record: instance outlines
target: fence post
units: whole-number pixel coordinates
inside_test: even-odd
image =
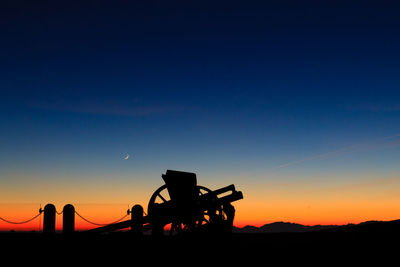
[[[64,206],[63,211],[63,234],[70,234],[74,232],[75,228],[75,209],[73,205],[69,204],[68,204]]]
[[[47,204],[44,208],[44,216],[43,229],[43,233],[47,234],[51,234],[55,233],[55,227],[56,213],[56,209],[54,205],[52,204]]]
[[[131,227],[131,231],[134,235],[141,236],[143,233],[143,207],[140,205],[134,205],[131,210],[131,223],[132,221]]]

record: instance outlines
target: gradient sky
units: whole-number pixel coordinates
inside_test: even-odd
[[[308,224],[355,223],[368,220],[390,220],[400,218],[400,7],[362,1],[351,4],[334,1],[315,4],[284,2],[275,3],[195,1],[127,1],[112,5],[98,1],[88,4],[62,6],[59,2],[2,1],[0,12],[0,217],[18,221],[35,215],[40,204],[54,203],[59,211],[66,203],[72,203],[80,213],[97,222],[110,222],[124,214],[127,208],[137,203],[146,206],[151,195],[162,183],[161,174],[170,169],[197,172],[198,184],[214,189],[233,183],[244,193],[244,199],[236,203],[236,225],[257,225],[277,221],[287,221]],[[15,227],[0,222],[1,230]],[[37,221],[28,227],[37,228]]]

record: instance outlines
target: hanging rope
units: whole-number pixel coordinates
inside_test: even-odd
[[[8,220],[1,217],[0,216],[0,220],[10,224],[24,224],[32,221],[40,216],[43,212],[43,211],[40,207],[39,213],[33,217],[27,220],[22,221],[18,222]],[[110,224],[114,224],[119,222],[126,218],[129,214],[129,213],[125,215],[121,218],[113,222],[106,224],[102,224],[93,222],[87,219],[81,215],[76,211],[74,212],[83,220],[91,224],[99,226],[105,226]],[[63,214],[63,211],[59,212],[56,211],[56,214],[59,215]],[[41,227],[40,224],[40,220],[39,223],[39,228]]]
[[[63,211],[59,212],[56,210],[56,214],[59,215],[63,214]]]
[[[1,220],[7,223],[12,224],[24,224],[34,220],[35,219],[41,215],[41,212],[38,212],[40,213],[36,215],[32,218],[24,221],[18,222],[10,221],[5,219],[1,217],[0,216],[0,220]]]
[[[121,218],[116,221],[115,221],[111,223],[105,224],[101,224],[93,222],[89,220],[88,220],[81,215],[76,211],[74,212],[83,220],[91,224],[99,226],[105,226],[110,224],[114,224],[119,222],[121,221],[129,215],[127,214],[125,215]]]

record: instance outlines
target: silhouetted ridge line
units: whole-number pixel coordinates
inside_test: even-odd
[[[400,220],[396,220],[387,222],[379,221],[368,221],[357,224],[337,225],[319,225],[309,226],[295,223],[285,222],[276,222],[268,224],[262,225],[264,226],[259,227],[248,225],[241,228],[237,227],[234,227],[233,230],[234,233],[252,233],[256,234],[261,233],[297,233],[317,231],[326,229],[341,228],[346,228],[356,226],[364,227],[366,226],[379,224],[386,223],[400,223]]]

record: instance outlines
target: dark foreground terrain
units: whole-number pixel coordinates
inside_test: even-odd
[[[40,233],[0,233],[0,241],[2,246],[1,253],[3,261],[9,260],[15,265],[31,263],[37,265],[50,265],[67,264],[96,266],[100,264],[103,266],[124,264],[135,265],[157,265],[162,264],[182,266],[220,265],[273,266],[291,266],[295,265],[308,266],[328,266],[332,265],[341,266],[368,264],[375,264],[379,266],[398,265],[398,260],[400,256],[399,242],[400,238],[400,220],[396,221],[369,223],[369,224],[335,228],[303,233],[274,233],[254,234],[236,233],[231,235],[209,236],[204,234],[155,238],[148,236],[136,237],[127,232],[119,232],[101,235],[86,235],[82,233],[77,233],[72,236],[65,236],[61,234],[46,236]]]

